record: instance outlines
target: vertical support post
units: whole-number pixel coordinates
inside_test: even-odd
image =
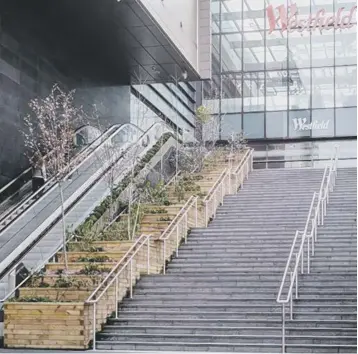
[[[118,275],[116,276],[115,287],[115,318],[118,319]]]
[[[185,220],[185,224],[184,237],[184,241],[186,245],[187,242],[187,236],[189,228],[188,221],[188,215],[186,210],[184,218]]]
[[[178,257],[179,240],[179,224],[178,222],[176,229],[176,257]]]
[[[217,203],[217,199],[216,192],[214,192],[214,196],[212,204],[212,208],[211,213],[212,217],[214,217]]]
[[[132,300],[133,296],[133,264],[132,264],[133,262],[131,258],[130,263],[130,297]]]
[[[163,273],[165,276],[166,272],[166,268],[165,270],[166,264],[166,241],[164,238],[163,243]]]
[[[148,237],[147,242],[147,273],[149,276],[150,272],[150,237]]]
[[[16,287],[16,265],[8,275],[8,292],[10,293],[14,292],[14,291]],[[12,296],[10,297],[12,297],[16,294],[12,294]]]
[[[314,256],[315,252],[315,236],[314,238],[315,232],[315,223],[313,219],[312,222],[311,237],[312,246],[311,244],[312,252],[312,256]]]
[[[238,175],[239,174],[235,173],[235,193],[233,194],[237,194],[238,192],[239,187],[238,182]]]
[[[284,353],[286,352],[285,343],[285,316],[286,318],[285,309],[285,303],[283,303],[282,306],[282,353]]]
[[[310,274],[310,240],[308,236],[307,241],[307,274]]]
[[[94,301],[93,306],[93,349],[95,352],[96,348],[96,304]]]
[[[298,299],[298,275],[296,272],[295,279],[295,299]],[[296,260],[297,262],[297,258],[298,256],[296,252],[296,254]]]
[[[301,274],[305,273],[304,272],[304,248],[303,246],[301,257]],[[304,237],[304,233],[303,236],[301,237]]]
[[[195,203],[195,227],[199,226],[198,225],[198,199],[196,196]]]
[[[321,225],[325,224],[324,223],[324,209],[322,204],[320,204],[320,208],[321,218]]]
[[[224,202],[224,184],[225,183],[221,182],[221,202],[222,206]]]
[[[292,292],[290,295],[289,305],[290,303],[290,319],[293,320],[293,305]],[[293,277],[293,273],[291,271],[290,273],[290,284],[292,284]]]

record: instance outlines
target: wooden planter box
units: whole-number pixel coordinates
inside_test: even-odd
[[[94,262],[80,262],[70,263],[69,261],[68,266],[68,270],[71,272],[78,272],[85,268],[86,265],[95,265],[99,267],[101,269],[112,269],[115,265],[117,263],[111,262],[100,263]],[[65,264],[63,263],[49,263],[45,266],[46,270],[46,271],[50,271],[55,272],[59,270],[64,270],[65,268]]]
[[[117,249],[113,249],[115,250],[111,250],[102,252],[67,252],[67,256],[68,262],[77,262],[78,259],[82,257],[94,258],[97,257],[107,257],[112,260],[118,261],[124,256],[126,252],[125,251],[121,251]],[[58,260],[60,263],[64,262],[64,256],[61,252],[57,254]]]
[[[90,336],[89,321],[85,319],[85,303],[40,303],[10,302],[4,304],[4,345],[8,348],[31,348],[54,349],[87,349],[90,341]]]
[[[110,250],[112,251],[113,249],[123,251],[121,250],[126,251],[131,247],[133,243],[130,241],[96,241],[91,244],[91,246],[105,250],[105,251]],[[74,251],[82,252],[82,248],[81,247],[82,243],[80,242],[70,242],[71,248],[71,252]]]
[[[85,301],[89,296],[95,288],[93,285],[93,289],[88,289],[66,288],[20,288],[20,297],[40,297],[47,298],[54,301],[64,302]]]

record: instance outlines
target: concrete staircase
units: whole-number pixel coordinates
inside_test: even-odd
[[[180,248],[179,256],[170,263],[166,275],[146,276],[138,282],[133,299],[126,299],[120,306],[118,319],[110,319],[104,329],[98,336],[97,349],[130,350],[260,352],[281,352],[281,306],[276,303],[276,297],[295,231],[304,228],[313,192],[319,190],[323,170],[316,169],[255,170],[238,195],[227,196],[216,217],[207,229],[196,229],[191,232],[187,243]],[[354,181],[354,172],[340,170],[337,187],[328,210],[327,222],[319,234],[316,257],[312,264],[312,273],[300,279],[300,298],[294,305],[295,316],[292,322],[287,316],[286,329],[286,351],[291,352],[348,352],[355,348],[356,316],[355,300],[356,293],[352,294],[352,289],[357,279],[352,265],[342,269],[344,263],[336,262],[333,270],[330,257],[337,254],[342,262],[345,254],[351,263],[356,260],[355,246],[350,253],[346,246],[352,245],[353,223],[349,223],[350,233],[341,232],[347,225],[337,219],[337,211],[339,207],[348,215],[352,214],[353,203],[356,193],[342,200],[342,205],[338,204],[338,195],[349,190],[344,181],[349,175],[349,181]],[[340,285],[341,293],[332,294],[335,283]]]

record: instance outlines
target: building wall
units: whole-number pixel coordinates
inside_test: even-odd
[[[340,18],[347,22],[351,13],[351,27],[342,29],[336,24],[327,27],[296,29],[294,20],[290,20],[294,28],[286,30],[279,18],[275,28],[270,28],[267,7],[272,4],[274,16],[278,17],[277,6],[284,5],[288,10],[292,2],[285,0],[235,0],[231,1],[221,0],[212,3],[213,31],[213,73],[216,89],[220,94],[220,101],[216,113],[221,115],[223,139],[232,131],[243,131],[249,139],[331,138],[336,137],[356,136],[357,124],[357,43],[356,36],[357,26],[355,1],[324,0],[319,2],[311,0],[296,1],[299,23],[318,13],[325,25],[331,16],[337,17],[340,8],[344,7]],[[315,124],[316,128],[308,128],[311,123]]]
[[[35,38],[26,36],[26,41],[18,41],[4,27],[0,31],[0,186],[5,184],[18,175],[28,166],[28,159],[25,153],[22,132],[24,128],[23,118],[29,111],[28,102],[35,97],[44,97],[48,95],[54,83],[59,83],[63,89],[76,89],[76,103],[83,106],[85,110],[91,114],[96,103],[102,127],[118,123],[130,122],[130,86],[107,86],[92,81],[86,78],[74,80],[62,74],[48,59],[46,48],[40,46]],[[17,27],[21,30],[21,24]],[[26,32],[25,26],[22,30]],[[37,48],[35,52],[32,48]]]
[[[197,40],[197,20],[198,16],[197,9],[197,0],[139,0],[159,25],[166,33],[177,47],[185,56],[190,62],[195,69],[198,69]]]

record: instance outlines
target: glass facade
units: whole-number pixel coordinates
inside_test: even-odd
[[[213,36],[213,80],[205,85],[204,100],[218,100],[217,111],[212,113],[219,115],[221,122],[221,138],[226,139],[231,131],[243,131],[249,139],[262,139],[313,138],[356,136],[357,124],[357,85],[356,2],[351,0],[296,0],[296,4],[289,0],[212,0]]]

